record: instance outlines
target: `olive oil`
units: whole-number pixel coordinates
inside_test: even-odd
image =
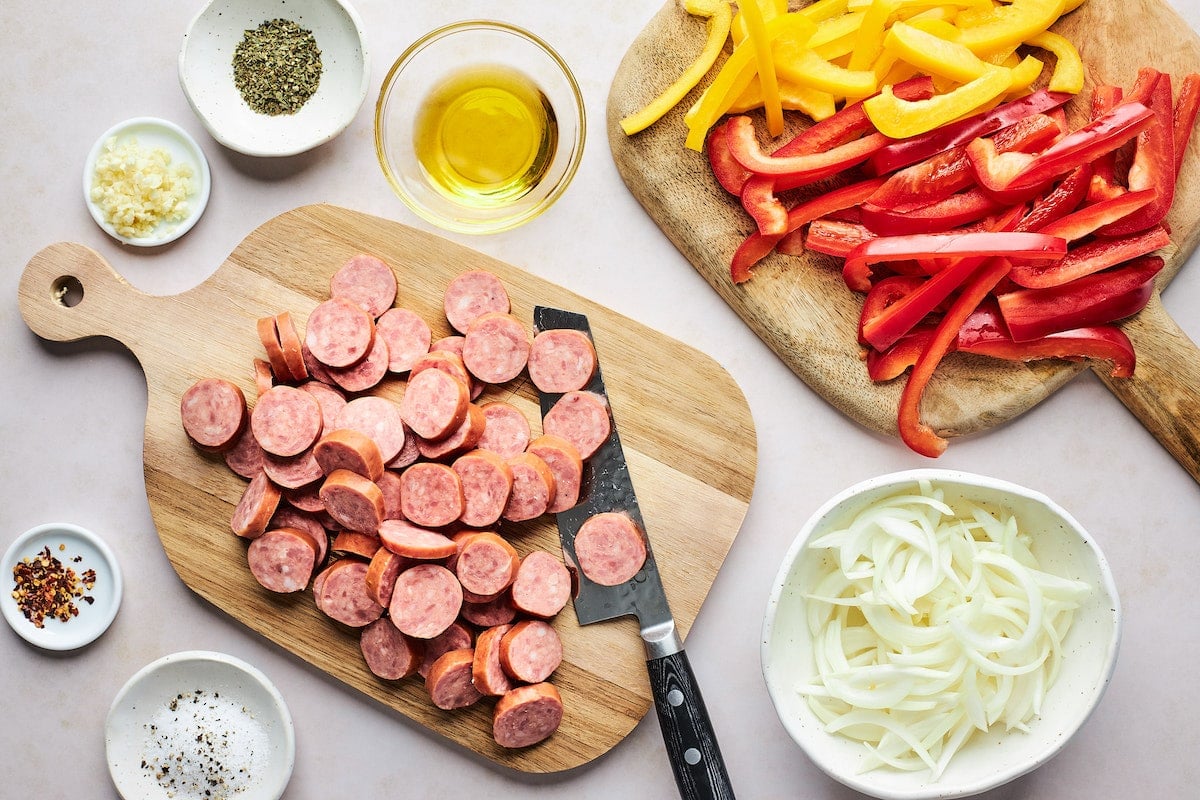
[[[414,135],[416,155],[431,184],[450,200],[475,207],[503,206],[516,200],[535,187],[548,168],[556,148],[558,132],[554,112],[547,98],[526,75],[507,66],[470,66],[450,76],[432,90],[417,113]]]

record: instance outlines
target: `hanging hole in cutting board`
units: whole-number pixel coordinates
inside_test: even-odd
[[[62,276],[55,280],[52,286],[52,296],[58,304],[67,308],[73,308],[82,302],[84,295],[83,285],[75,276]]]

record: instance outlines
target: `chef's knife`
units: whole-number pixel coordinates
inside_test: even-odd
[[[578,582],[573,604],[581,626],[633,614],[638,619],[645,650],[651,688],[666,747],[681,797],[687,800],[703,798],[734,798],[733,789],[701,694],[671,613],[622,449],[614,415],[609,437],[586,462],[578,505],[556,515],[564,555]],[[631,581],[612,587],[591,582],[578,567],[574,544],[579,527],[592,515],[614,511],[628,513],[645,536],[646,558],[643,566]],[[592,336],[586,315],[539,306],[534,309],[535,330],[574,329]],[[598,358],[596,371],[586,390],[607,397]],[[561,395],[539,392],[541,413],[544,417]]]

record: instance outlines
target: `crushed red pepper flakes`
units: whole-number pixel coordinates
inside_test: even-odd
[[[50,546],[46,546],[35,556],[25,558],[13,567],[14,589],[11,594],[22,614],[38,628],[43,628],[46,619],[51,618],[66,622],[79,614],[79,608],[74,601],[78,599],[91,605],[94,601],[93,596],[84,593],[93,590],[97,578],[95,570],[89,569],[78,575],[75,570],[65,565],[51,554]],[[65,544],[59,544],[59,552],[65,551]],[[82,559],[77,556],[72,560],[77,563]]]

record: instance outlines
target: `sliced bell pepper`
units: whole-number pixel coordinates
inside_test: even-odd
[[[752,120],[744,115],[731,118],[727,131],[729,147],[735,159],[747,169],[760,175],[787,176],[792,180],[816,181],[837,173],[862,162],[888,142],[886,137],[876,132],[825,151],[792,156],[778,157],[763,152],[755,136]]]
[[[712,67],[721,53],[729,33],[732,19],[732,11],[728,0],[686,0],[684,7],[690,14],[707,18],[707,35],[705,44],[700,54],[670,86],[641,110],[622,119],[619,123],[626,135],[632,135],[646,129],[678,104],[700,81]]]
[[[1014,0],[1009,5],[996,7],[990,20],[981,24],[963,28],[960,42],[978,54],[984,54],[1012,46],[1017,46],[1049,28],[1062,15],[1065,4],[1063,0]]]
[[[878,350],[885,350],[887,346],[877,347],[865,336],[865,330],[878,324],[878,319],[890,309],[903,302],[912,294],[920,289],[929,279],[919,275],[893,275],[876,282],[870,289],[864,298],[858,326],[858,342],[863,345],[869,345]]]
[[[1012,84],[1010,71],[1000,68],[993,68],[981,76],[947,93],[923,101],[905,101],[896,97],[886,85],[880,94],[864,102],[864,107],[871,120],[880,132],[894,139],[901,139],[922,134],[975,112],[987,103],[1005,94]]]
[[[1002,232],[972,232],[966,233],[920,234],[881,237],[857,246],[847,257],[843,269],[843,277],[848,287],[855,291],[867,291],[870,287],[871,265],[881,262],[911,259],[979,256],[1016,257],[1032,261],[1057,261],[1066,253],[1066,242],[1060,238],[1034,233]]]
[[[1049,51],[1055,55],[1056,63],[1047,87],[1052,91],[1076,94],[1082,90],[1084,83],[1084,70],[1082,60],[1076,47],[1066,38],[1050,31],[1043,32],[1027,40],[1027,44]]]
[[[728,120],[713,129],[706,142],[706,148],[711,170],[719,183],[727,192],[740,197],[743,187],[752,174],[739,164],[729,150],[727,132]]]
[[[916,363],[921,353],[927,349],[937,327],[931,324],[924,324],[915,328],[886,350],[882,352],[872,349],[867,350],[866,365],[869,378],[875,382],[889,381],[899,376]]]
[[[842,258],[846,257],[860,245],[879,238],[862,224],[826,218],[811,222],[804,240],[805,248],[812,251]],[[781,240],[780,247],[781,253],[783,244]]]
[[[1038,231],[1050,235],[1061,236],[1070,243],[1089,235],[1105,225],[1112,223],[1145,206],[1155,198],[1156,192],[1153,188],[1134,192],[1127,192],[1114,198],[1093,203],[1081,209],[1041,226]]]
[[[877,350],[886,350],[906,334],[963,284],[981,265],[986,257],[956,258],[946,267],[927,279],[916,278],[921,282],[901,299],[896,300],[863,320],[860,329],[860,338]]]
[[[939,234],[980,220],[1002,209],[1003,205],[990,197],[977,186],[923,206],[886,209],[865,202],[861,207],[863,224],[882,236],[895,236],[907,233],[920,234]]]
[[[925,160],[939,153],[969,142],[978,137],[990,135],[1034,114],[1047,112],[1064,104],[1072,95],[1038,90],[1023,98],[1006,103],[989,110],[918,136],[890,144],[870,159],[867,166],[876,174],[886,174]]]
[[[1032,209],[1018,224],[1016,229],[1020,231],[1038,231],[1044,226],[1074,211],[1085,199],[1092,182],[1092,165],[1083,164],[1062,178],[1049,193],[1034,202]]]
[[[918,357],[901,395],[897,421],[900,437],[914,451],[928,457],[937,457],[945,451],[948,442],[920,419],[920,404],[925,390],[937,366],[943,358],[956,344],[958,332],[967,318],[1008,272],[1009,264],[1005,258],[988,258],[967,281],[956,299],[938,324],[928,344]],[[1002,236],[1022,236],[1026,234],[998,234]]]
[[[784,123],[778,89],[776,69],[772,49],[772,38],[768,33],[762,10],[757,0],[739,3],[740,15],[746,24],[748,44],[752,47],[763,96],[763,105],[769,133],[773,136],[783,135]]]
[[[1116,150],[1101,155],[1092,160],[1092,176],[1087,196],[1089,202],[1111,199],[1125,192],[1126,188],[1118,182],[1115,174]],[[1093,91],[1090,108],[1090,119],[1094,121],[1101,118],[1122,102],[1123,96],[1123,88],[1106,84],[1097,86]]]
[[[873,94],[877,88],[876,74],[870,70],[851,70],[835,65],[807,47],[781,42],[776,47],[776,68],[780,76],[797,84],[828,92],[839,97],[864,97]]]
[[[928,74],[947,78],[960,83],[966,83],[980,77],[993,68],[964,45],[935,35],[919,27],[901,22],[896,22],[890,28],[884,39],[884,46],[900,58]]]
[[[1108,325],[1077,328],[1059,332],[1026,342],[1016,342],[1008,333],[994,303],[982,303],[960,328],[955,347],[957,351],[1013,361],[1025,362],[1053,358],[1075,361],[1085,359],[1112,362],[1111,376],[1123,378],[1132,376],[1136,363],[1135,351],[1127,335],[1115,325]]]
[[[1175,171],[1177,179],[1182,167],[1183,160],[1200,108],[1200,73],[1190,73],[1184,77],[1179,94],[1174,107],[1173,118],[1175,161]]]
[[[1019,289],[999,294],[997,300],[1002,315],[1010,333],[1015,341],[1028,341],[1059,331],[1105,324],[1130,316],[1143,308],[1152,294],[1154,276],[1163,268],[1163,259],[1157,256],[1143,256],[1120,267],[1080,278],[1061,286],[1039,289]]]
[[[1160,224],[1151,229],[1120,238],[1106,238],[1098,237],[1070,251],[1059,261],[1051,265],[1015,263],[1009,278],[1015,283],[1026,288],[1043,288],[1059,286],[1150,253],[1170,244],[1170,237]]]
[[[837,110],[834,97],[828,93],[805,86],[800,86],[781,78],[777,83],[782,109],[799,111],[815,121],[819,121],[834,115]],[[742,114],[763,106],[763,99],[760,81],[755,77],[728,109],[729,114]]]
[[[1103,154],[1111,152],[1150,126],[1154,120],[1154,113],[1141,103],[1129,102],[1120,105],[1100,118],[1067,135],[1038,155],[1017,175],[1004,188],[1016,190],[1040,186]]]
[[[1173,202],[1175,191],[1175,164],[1171,75],[1143,68],[1146,82],[1153,81],[1148,93],[1147,105],[1153,113],[1154,122],[1138,134],[1132,163],[1127,176],[1126,184],[1130,190],[1155,189],[1157,193],[1154,199],[1140,209],[1098,231],[1103,236],[1122,236],[1145,230],[1163,221]]]

